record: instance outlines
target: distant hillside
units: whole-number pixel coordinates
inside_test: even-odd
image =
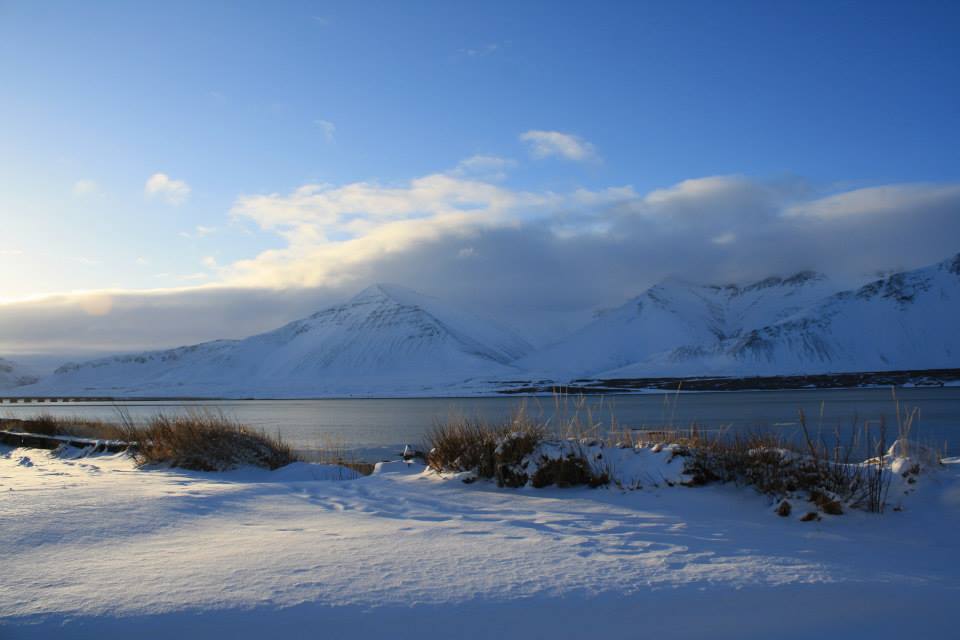
[[[0,390],[7,390],[32,384],[38,381],[38,377],[34,375],[27,369],[19,364],[0,357]]]

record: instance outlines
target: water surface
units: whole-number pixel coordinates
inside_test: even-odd
[[[342,446],[361,459],[377,459],[394,456],[406,444],[420,445],[431,426],[452,416],[465,416],[494,421],[505,420],[525,402],[527,412],[558,424],[573,415],[577,399],[497,397],[481,398],[358,399],[201,401],[197,402],[40,403],[3,405],[0,414],[9,417],[26,417],[42,413],[116,419],[118,407],[139,420],[159,413],[174,414],[200,409],[216,411],[285,439],[296,449],[311,453],[332,445]],[[773,430],[787,438],[799,437],[798,411],[805,411],[811,430],[831,435],[836,427],[847,435],[854,424],[862,433],[866,422],[874,439],[878,436],[880,420],[886,420],[888,440],[896,434],[896,412],[890,389],[835,389],[827,390],[731,392],[625,395],[586,398],[579,415],[584,428],[591,422],[599,433],[607,433],[613,424],[617,429],[657,429],[665,426],[682,427],[695,423],[706,429],[723,429],[727,432],[763,429]],[[902,412],[916,408],[913,436],[956,455],[960,448],[960,388],[896,389]]]

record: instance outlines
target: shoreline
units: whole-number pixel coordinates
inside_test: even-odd
[[[37,404],[70,404],[99,403],[261,401],[440,399],[520,397],[547,397],[557,395],[588,395],[607,396],[648,394],[745,392],[760,391],[812,391],[884,388],[947,388],[960,387],[960,368],[945,369],[902,370],[816,374],[793,374],[762,376],[712,376],[617,378],[578,378],[567,383],[522,381],[518,380],[505,383],[489,382],[489,388],[476,393],[454,390],[450,393],[418,394],[345,394],[290,396],[223,395],[219,396],[184,395],[132,395],[108,396],[101,393],[87,395],[71,393],[58,395],[26,394],[0,395],[0,405]]]

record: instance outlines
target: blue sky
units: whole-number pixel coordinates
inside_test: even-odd
[[[521,272],[537,288],[550,288],[550,274],[532,262],[484,261],[479,247],[517,246],[514,256],[552,242],[552,261],[611,272],[612,286],[572,299],[537,298],[537,305],[577,309],[611,302],[685,266],[702,240],[709,256],[692,264],[700,271],[739,277],[810,266],[855,275],[939,259],[950,247],[960,156],[960,4],[944,2],[595,2],[89,3],[0,1],[0,227],[0,300],[11,302],[63,292],[169,290],[171,295],[200,286],[274,290],[295,288],[338,295],[399,273],[409,285],[448,296],[467,285]],[[760,219],[782,225],[789,212],[842,194],[868,213],[899,202],[896,220],[864,218],[842,230],[864,233],[864,252],[836,260],[799,242],[782,252],[758,252],[741,241]],[[670,238],[676,261],[598,263],[587,249],[601,237],[647,252],[648,227],[635,238],[622,216],[636,210]],[[440,255],[454,256],[447,280],[433,278]],[[820,239],[791,227],[776,232],[820,246]],[[666,215],[657,193],[674,198]],[[696,224],[675,211],[700,211]],[[917,236],[895,248],[905,229]],[[504,236],[520,228],[526,239]]]

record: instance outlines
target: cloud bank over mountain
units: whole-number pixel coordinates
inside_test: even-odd
[[[915,268],[956,252],[960,228],[960,184],[896,184],[824,189],[797,177],[760,179],[744,176],[707,176],[641,194],[629,186],[559,191],[513,188],[507,171],[514,165],[505,159],[491,172],[466,172],[462,167],[398,183],[356,182],[342,185],[306,184],[289,192],[238,196],[226,220],[254,225],[257,232],[272,237],[274,247],[239,261],[215,266],[215,282],[197,287],[149,292],[97,291],[0,304],[0,353],[104,352],[176,345],[216,337],[238,337],[268,328],[344,298],[372,281],[395,281],[479,310],[514,325],[534,343],[575,327],[596,307],[616,305],[669,275],[699,282],[745,281],[812,268],[853,284],[884,270]]]

